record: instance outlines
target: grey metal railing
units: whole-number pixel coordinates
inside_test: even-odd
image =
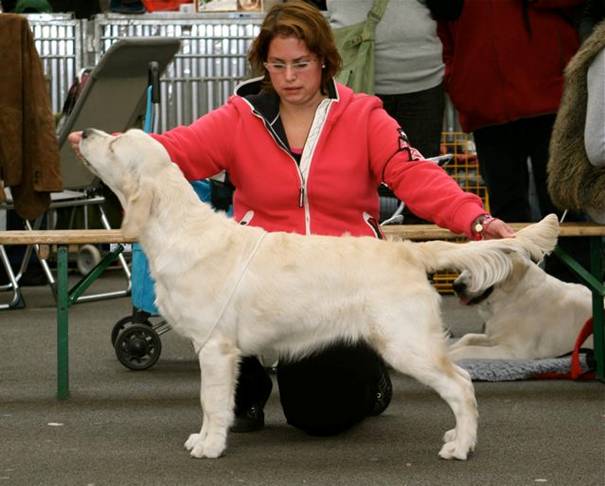
[[[42,60],[44,71],[48,79],[52,110],[56,112],[60,111],[67,94],[69,88],[82,65],[83,53],[82,22],[66,14],[39,14],[27,16],[34,36],[36,48]]]
[[[257,35],[263,14],[222,13],[204,14],[172,14],[162,13],[131,16],[125,16],[110,14],[100,15],[90,20],[76,20],[66,14],[32,15],[28,17],[49,83],[53,111],[60,111],[75,76],[82,67],[94,65],[114,42],[123,37],[169,36],[181,38],[182,46],[174,61],[167,69],[161,81],[162,106],[159,115],[159,131],[163,131],[178,125],[190,123],[202,115],[224,103],[233,92],[235,85],[246,77],[247,69],[246,53],[253,38]]]

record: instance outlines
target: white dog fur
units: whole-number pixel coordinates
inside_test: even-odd
[[[480,315],[485,321],[485,329],[483,334],[469,333],[464,335],[450,347],[450,357],[456,361],[464,359],[529,359],[554,358],[572,351],[577,337],[584,324],[592,315],[592,295],[589,289],[583,285],[563,282],[548,274],[536,264],[522,257],[513,256],[513,269],[507,278],[493,286],[488,296],[476,305]],[[470,292],[467,287],[470,277],[469,271],[463,271],[454,283],[454,288],[464,304],[480,300],[486,289]],[[592,337],[584,343],[586,347],[592,347]]]
[[[306,355],[337,340],[366,340],[392,367],[435,389],[451,408],[455,416],[455,428],[445,433],[439,456],[464,460],[475,446],[477,434],[477,412],[473,386],[468,374],[450,361],[440,315],[440,297],[428,281],[426,273],[446,268],[471,269],[473,287],[481,288],[505,278],[512,269],[508,253],[524,253],[536,259],[554,248],[558,234],[558,221],[552,216],[518,233],[516,238],[459,244],[438,241],[422,243],[383,241],[369,237],[304,236],[280,232],[268,233],[259,227],[244,227],[200,202],[176,165],[171,162],[163,146],[140,130],[131,130],[117,137],[95,130],[85,130],[79,149],[90,167],[117,195],[126,211],[121,230],[126,237],[138,238],[148,258],[152,275],[156,282],[156,303],[172,327],[193,341],[201,369],[201,401],[203,416],[201,431],[190,435],[184,445],[194,457],[219,457],[226,448],[227,432],[233,418],[234,392],[240,355],[257,355],[272,349],[283,355],[296,356]]]

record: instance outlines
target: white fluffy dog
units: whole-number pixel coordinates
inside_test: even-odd
[[[524,258],[512,256],[513,270],[506,279],[492,286],[478,290],[468,289],[472,282],[468,271],[463,271],[452,286],[462,302],[468,305],[477,305],[481,316],[485,321],[485,329],[483,334],[468,333],[450,347],[450,357],[456,361],[464,359],[527,359],[554,358],[572,351],[576,339],[585,322],[592,316],[592,295],[589,289],[583,285],[563,282],[547,274],[536,264]],[[592,347],[592,338],[586,342],[586,347]]]
[[[440,298],[425,274],[444,268],[471,269],[473,288],[486,287],[504,278],[512,269],[508,253],[523,253],[537,259],[555,247],[559,224],[553,216],[518,233],[517,238],[458,244],[438,241],[423,243],[384,241],[368,237],[304,236],[281,232],[267,233],[262,228],[242,226],[200,202],[176,165],[172,163],[162,145],[137,129],[116,137],[91,129],[85,131],[79,148],[91,168],[117,195],[126,211],[122,226],[123,235],[138,239],[149,259],[151,273],[156,282],[157,307],[175,329],[193,341],[201,369],[201,403],[204,417],[200,433],[191,434],[184,445],[194,457],[218,457],[225,451],[227,432],[233,417],[234,394],[239,357],[273,349],[282,355],[301,356],[338,340],[366,340],[392,367],[437,390],[455,414],[455,428],[445,433],[439,456],[464,460],[476,444],[477,412],[473,386],[468,374],[449,360],[440,314]]]

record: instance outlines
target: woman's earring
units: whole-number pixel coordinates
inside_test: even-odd
[[[321,68],[323,69],[327,66],[325,64],[321,64]]]

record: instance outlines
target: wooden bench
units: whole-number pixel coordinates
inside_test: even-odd
[[[68,318],[69,307],[76,302],[78,298],[118,256],[122,250],[121,246],[104,257],[98,265],[72,288],[68,290],[68,253],[79,246],[87,244],[108,244],[113,243],[122,244],[132,242],[123,237],[120,230],[44,230],[26,231],[0,231],[0,245],[40,245],[40,254],[48,254],[49,246],[57,246],[57,267],[56,290],[57,314],[57,398],[61,400],[69,398],[69,359],[68,336],[69,325]]]
[[[45,231],[0,231],[0,245],[28,245],[57,246],[57,398],[62,400],[69,397],[68,311],[70,306],[117,256],[121,248],[107,255],[93,270],[71,289],[68,289],[68,253],[71,247],[87,244],[114,243],[118,244],[131,243],[132,241],[124,238],[119,230],[49,230]],[[556,254],[580,276],[593,292],[593,314],[595,353],[597,364],[597,375],[601,382],[605,380],[605,351],[603,297],[605,293],[605,287],[601,279],[603,272],[602,249],[602,238],[605,234],[605,225],[581,224],[561,224],[560,236],[590,238],[591,248],[591,272],[584,269],[559,248],[555,249]],[[400,238],[412,240],[457,239],[461,236],[433,225],[393,225],[383,227],[384,234],[390,238]],[[515,230],[522,229],[526,224],[511,224]]]

